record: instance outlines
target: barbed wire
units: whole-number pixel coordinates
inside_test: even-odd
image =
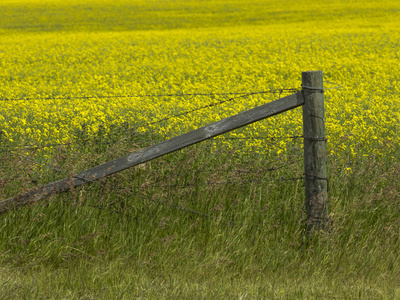
[[[11,155],[22,158],[23,159],[41,167],[42,168],[46,168],[71,177],[71,178],[75,178],[83,181],[87,183],[91,183],[93,182],[103,187],[105,186],[99,181],[95,181],[84,178],[77,175],[70,175],[70,173],[46,163],[41,163],[35,160],[23,155],[12,153],[14,152],[10,151]],[[34,179],[30,181],[33,182],[31,183],[37,184],[39,180],[35,179]],[[29,199],[25,200],[28,201],[28,200]]]
[[[166,206],[176,210],[197,215],[201,217],[210,219],[213,221],[220,221],[227,224],[237,226],[256,226],[257,229],[261,229],[265,224],[263,223],[241,222],[235,221],[231,219],[228,219],[222,216],[217,216],[207,213],[202,212],[185,206],[181,204],[168,203],[168,200],[161,200],[161,199],[146,195],[142,193],[138,190],[132,191],[131,188],[129,194],[120,199],[120,200],[105,206],[99,206],[87,205],[99,209],[104,209],[109,210],[116,213],[123,214],[127,214],[124,212],[116,211],[111,209],[111,207],[117,204],[134,196],[147,200],[165,207]],[[286,178],[286,180],[305,180],[304,176],[299,178]]]
[[[106,95],[84,96],[79,96],[59,97],[55,96],[49,97],[38,97],[16,98],[0,98],[0,101],[29,101],[52,100],[62,100],[85,99],[98,99],[121,98],[150,98],[173,97],[190,97],[199,96],[206,97],[213,96],[236,95],[262,94],[269,93],[275,93],[296,92],[300,89],[290,88],[282,88],[280,89],[273,89],[262,91],[250,93],[246,92],[238,92],[216,93],[186,93],[164,94],[146,94],[124,95]]]
[[[13,156],[17,156],[34,164],[38,165],[43,168],[47,168],[62,173],[67,174],[69,173],[60,169],[45,163],[41,163],[23,155],[19,154],[12,153],[13,150],[36,150],[41,148],[59,146],[67,146],[75,144],[111,144],[114,142],[110,142],[88,141],[83,142],[54,144],[40,145],[42,146],[27,145],[18,148],[14,148],[3,146],[4,148],[8,148],[6,151],[11,153]],[[292,136],[286,136],[280,137],[272,136],[274,137],[269,136],[247,137],[239,137],[225,138],[228,139],[242,140],[255,139],[271,139],[271,140],[279,138],[287,138],[291,139],[300,138],[303,136],[297,135]],[[262,171],[273,171],[291,164],[291,162],[280,167],[265,169]],[[141,143],[158,142],[161,140],[149,140],[145,141],[135,141],[135,143]],[[26,179],[26,181],[30,181],[33,183],[37,184],[38,179]],[[218,140],[218,138],[212,138],[206,142]],[[211,171],[197,171],[197,173],[209,172]],[[239,169],[233,172],[245,172]],[[12,178],[2,178],[8,180],[15,180]],[[181,173],[177,175],[183,175],[186,173]],[[23,180],[22,178],[17,180]],[[216,172],[215,168],[213,171]],[[219,171],[224,171],[223,169]]]
[[[242,98],[258,94],[275,93],[293,92],[297,92],[299,90],[292,88],[287,88],[283,89],[275,89],[266,91],[245,93],[225,93],[203,94],[176,94],[154,95],[145,95],[123,96],[117,96],[120,97],[140,97],[155,96],[159,97],[164,96],[194,96],[199,95],[203,96],[218,95],[239,95],[239,96],[212,103],[190,110],[161,119],[156,121],[141,125],[131,128],[126,128],[125,131],[141,129],[146,128],[152,125],[156,124],[176,118],[198,111],[220,105]],[[9,148],[13,150],[18,150],[18,148],[26,149],[27,148],[37,149],[55,147],[68,146],[74,144],[84,144],[93,141],[87,141],[83,142],[75,142],[61,143],[41,145],[26,145],[18,147],[14,147],[6,145],[0,146],[5,148]],[[50,99],[52,98],[29,98],[32,100]],[[98,144],[111,144],[114,142],[100,142],[99,140]],[[24,99],[6,99],[10,101],[22,100]],[[104,96],[107,98],[111,98],[113,96]],[[56,98],[59,99],[70,99],[68,98]],[[274,139],[271,136],[270,139]],[[96,98],[94,97],[88,97],[91,98]],[[293,136],[294,138],[298,136]],[[257,137],[252,138],[256,139]]]
[[[153,196],[147,196],[137,190],[141,187],[134,187],[135,191],[127,195],[119,193],[118,190],[121,190],[126,193],[126,188],[119,189],[111,186],[110,192],[111,190],[118,199],[107,205],[95,205],[88,203],[80,203],[80,205],[86,206],[91,208],[103,210],[126,217],[133,217],[138,220],[138,215],[133,216],[129,214],[129,209],[125,207],[121,210],[115,207],[119,203],[127,200],[132,197],[136,196],[160,205],[166,207],[186,213],[193,214],[203,218],[224,223],[225,224],[235,226],[256,226],[256,228],[260,229],[264,227],[263,223],[238,222],[221,216],[217,216],[187,207],[181,204],[170,203],[167,201],[156,198]],[[214,182],[207,182],[190,184],[186,184],[164,185],[164,187],[181,188],[191,186],[199,186],[222,185],[239,184],[260,183],[276,181],[293,181],[304,180],[304,177],[294,177],[290,178],[279,177],[275,178],[256,179],[234,180],[230,180]],[[58,168],[47,165],[46,166],[53,170],[67,174],[68,173]],[[88,181],[93,182],[102,188],[107,189],[104,183],[97,181]],[[31,162],[38,163],[31,159],[27,159]],[[238,169],[237,172],[243,172],[243,170]],[[38,184],[33,179],[32,183]],[[244,173],[251,173],[249,172],[244,170]],[[275,170],[271,167],[270,171]],[[286,165],[283,165],[279,168],[282,168]],[[41,164],[42,167],[45,164]],[[78,178],[80,177],[74,176],[72,176]],[[218,171],[223,171],[222,169]],[[254,174],[257,172],[252,172]]]
[[[186,175],[210,173],[215,173],[228,172],[240,174],[259,174],[261,173],[277,171],[284,168],[299,162],[303,159],[297,159],[299,160],[294,160],[290,162],[274,167],[258,168],[257,170],[253,169],[242,169],[244,168],[238,169],[217,169],[213,167],[210,169],[206,169],[207,165],[203,165],[203,169],[187,171],[183,172],[173,172],[174,176],[179,177]],[[155,185],[159,182],[165,179],[165,176],[161,177],[155,179],[154,183],[149,186],[153,187],[157,187],[174,186],[172,185]],[[159,173],[155,171],[151,174],[156,175]]]
[[[34,150],[46,148],[58,147],[78,145],[111,145],[122,142],[129,143],[143,144],[146,143],[162,142],[164,140],[149,140],[137,141],[139,140],[131,141],[123,141],[123,137],[122,139],[115,141],[106,142],[99,140],[78,141],[63,143],[54,143],[39,145],[30,144],[26,145],[22,145],[17,147],[9,145],[0,145],[0,149],[2,148],[8,150]],[[268,136],[246,137],[222,137],[224,138],[218,137],[209,139],[204,141],[205,142],[217,141],[230,140],[263,140],[270,139],[268,140],[288,139],[292,139],[303,138],[303,135],[295,135],[291,136]]]
[[[234,97],[220,101],[212,103],[187,111],[165,118],[146,124],[140,126],[132,129],[142,128],[185,115],[204,109],[209,108],[236,100],[240,98],[248,97],[253,95],[269,93],[298,92],[298,89],[277,89],[267,91],[246,93],[202,94],[175,94],[153,95],[110,96],[104,96],[100,97],[96,96],[90,97],[69,97],[61,98],[57,97],[37,98],[13,99],[0,99],[4,101],[20,101],[24,100],[31,101],[35,100],[68,99],[83,99],[131,97],[168,97],[177,96],[181,97],[194,96],[209,96],[234,95]],[[11,154],[21,158],[34,164],[38,165],[42,168],[47,168],[70,176],[69,173],[51,165],[46,163],[41,163],[31,158],[18,154],[13,153],[13,150],[31,149],[36,150],[42,148],[61,146],[69,146],[73,144],[85,144],[89,143],[98,144],[110,144],[114,142],[88,141],[84,141],[82,142],[74,142],[54,144],[54,143],[43,145],[24,145],[18,148],[12,148],[9,146],[2,146],[5,148],[9,148]],[[164,185],[168,187],[181,187],[197,185],[233,184],[258,183],[268,181],[273,181],[300,180],[305,178],[281,178],[234,180],[228,180],[216,182],[207,181],[207,182],[192,184],[186,184]],[[165,203],[165,204],[180,210],[192,213],[217,220],[223,220],[222,218],[214,216],[175,204]],[[278,138],[276,137],[233,137],[228,139],[269,139],[273,140]],[[107,187],[99,181],[92,181],[73,175],[71,176],[89,182],[94,182],[103,188]],[[121,199],[118,201],[114,201],[114,204],[124,200],[127,196],[126,195],[115,195]],[[254,174],[257,172],[245,171],[237,169],[233,172],[251,173]],[[30,182],[37,184],[38,180],[36,179],[31,179]],[[299,138],[302,136],[288,136],[287,138]],[[277,170],[274,168],[270,168],[269,171]],[[152,201],[154,201],[153,197],[147,198]],[[160,204],[164,204],[157,200],[155,201]],[[99,208],[98,206],[89,205],[89,206]],[[17,180],[15,178],[9,180]],[[22,180],[22,178],[18,178],[18,180]],[[220,169],[222,173],[224,170]],[[230,220],[224,220],[230,222]]]
[[[242,225],[242,223],[232,222],[234,221],[218,216],[216,216],[205,213],[189,208],[182,206],[184,205],[179,205],[160,200],[153,197],[147,196],[139,192],[133,192],[128,195],[116,202],[115,202],[110,205],[102,205],[83,204],[86,206],[102,210],[106,210],[114,213],[127,215],[125,210],[123,212],[111,209],[111,207],[117,204],[134,196],[137,196],[141,198],[155,203],[164,206],[168,206],[171,208],[179,210],[185,212],[198,215],[199,216],[209,218],[215,221],[216,220],[227,222],[233,225]]]
[[[133,128],[128,128],[127,130],[150,127],[149,126],[183,116],[201,110],[234,101],[238,99],[261,94],[271,93],[298,92],[300,89],[276,89],[265,91],[244,93],[205,93],[183,94],[157,94],[100,96],[102,95],[90,96],[62,97],[15,98],[0,98],[0,101],[30,101],[49,100],[98,99],[120,98],[173,97],[222,96],[234,96],[223,100],[215,102],[190,110],[180,113]],[[115,213],[122,214],[123,212],[112,209],[118,203],[131,197],[136,196],[161,205],[214,220],[225,222],[229,224],[242,226],[243,223],[227,219],[220,216],[216,216],[185,207],[183,205],[171,203],[149,196],[145,195],[139,191],[135,191],[127,195],[119,194],[115,194],[119,199],[108,205],[98,206],[90,204],[86,204],[86,206],[101,209],[106,209]],[[92,141],[80,141],[64,143],[53,143],[42,145],[23,145],[19,147],[14,147],[6,145],[1,146],[1,148],[7,148],[12,154],[30,162],[61,173],[69,175],[69,173],[60,169],[45,163],[41,163],[23,155],[13,153],[12,150],[35,150],[45,148],[67,146],[78,144],[111,144],[120,142],[121,140],[108,142],[91,140]],[[208,181],[193,183],[170,184],[164,185],[149,185],[154,188],[163,187],[168,187],[175,188],[193,186],[199,186],[241,184],[258,183],[277,181],[292,181],[305,180],[305,177],[281,177],[271,178],[248,178],[240,180],[230,180]],[[256,175],[265,172],[271,172],[285,167],[293,163],[301,161],[300,159],[278,167],[273,167],[262,169],[253,170],[233,169],[224,169],[202,170],[195,171],[196,174],[211,172],[231,172],[239,174],[249,174]],[[271,141],[279,139],[289,139],[304,138],[301,135],[278,137],[272,136],[240,137],[224,137],[224,139],[235,140],[243,140],[270,139]],[[338,89],[342,86],[321,89],[319,90],[308,87],[303,87],[304,89],[320,92],[331,89]],[[94,182],[103,188],[107,188],[101,181],[92,181],[76,176],[71,176],[89,182]],[[1,178],[0,180],[25,180],[21,176],[20,178]],[[151,140],[147,141],[135,141],[135,143],[142,143],[158,141],[159,140]],[[24,178],[28,181],[37,184],[39,180]],[[174,177],[186,174],[182,172],[180,173],[174,173]],[[112,188],[113,191],[118,191],[118,188]],[[212,142],[221,138],[213,138]],[[156,183],[160,181],[166,178],[160,178]],[[121,189],[126,191],[126,187]],[[258,226],[263,224],[255,224]],[[134,189],[139,189],[139,186]]]
[[[224,93],[180,93],[158,94],[145,94],[123,95],[105,95],[83,96],[76,96],[60,97],[56,96],[44,97],[35,97],[13,98],[0,98],[0,101],[32,101],[55,100],[64,100],[83,99],[87,100],[94,99],[126,98],[151,98],[174,97],[192,97],[199,96],[206,97],[213,96],[236,95],[243,95],[250,94],[247,92],[228,92]],[[282,94],[287,92],[291,92],[295,93],[301,90],[301,88],[277,88],[275,89],[266,90],[264,91],[254,92],[254,94],[260,94],[271,93]],[[324,83],[332,84],[336,85],[334,87],[319,89],[316,90],[322,91],[338,89],[342,89],[342,85],[334,82],[326,81],[325,79]],[[311,87],[302,86],[302,88],[311,89],[316,89]]]
[[[65,146],[82,145],[112,145],[118,143],[120,143],[124,140],[119,140],[110,142],[94,141],[88,140],[90,141],[73,142],[54,144],[35,145],[31,144],[27,145],[22,145],[18,147],[14,147],[9,145],[4,145],[0,146],[0,149],[3,148],[7,150],[34,150],[46,148],[59,147]],[[138,144],[154,142],[160,142],[163,140],[146,140],[144,141],[134,141],[134,143]],[[128,141],[125,142],[128,143]]]
[[[240,98],[243,98],[248,97],[254,95],[270,93],[275,93],[278,91],[276,90],[270,90],[268,91],[257,92],[253,92],[242,94],[236,94],[240,96],[238,96],[229,98],[229,99],[224,100],[216,102],[199,107],[198,108],[187,111],[165,118],[152,122],[148,123],[147,126],[152,125],[175,118],[179,117],[201,110],[219,105],[221,105],[225,103],[231,102]],[[279,92],[282,93],[283,91],[292,92],[297,92],[297,90],[293,89],[280,89]]]
[[[146,195],[145,195],[138,190],[132,191],[132,189],[137,189],[135,188],[130,188],[130,191],[128,195],[124,195],[119,201],[116,201],[108,205],[99,206],[87,205],[93,207],[100,209],[108,209],[108,210],[113,206],[119,203],[132,197],[137,196],[143,199],[159,204],[163,206],[168,206],[171,208],[190,213],[215,220],[219,220],[224,222],[228,222],[232,224],[237,224],[237,223],[219,216],[215,216],[189,208],[186,207],[182,205],[172,204],[174,203],[168,203],[167,201],[163,201],[154,197]],[[115,212],[121,213],[122,212],[114,211]]]
[[[266,182],[281,181],[292,181],[303,180],[306,178],[304,177],[291,177],[293,178],[278,177],[278,178],[261,179],[257,179],[235,180],[231,180],[212,182],[211,181],[207,182],[197,183],[177,184],[167,185],[163,185],[163,187],[179,187],[200,186],[220,185],[237,184],[258,183]]]
[[[301,161],[303,159],[297,159],[281,165],[273,167],[260,168],[254,169],[245,169],[241,168],[233,169],[206,169],[194,170],[183,172],[173,172],[174,177],[180,177],[191,174],[197,174],[197,175],[209,173],[221,173],[228,172],[232,174],[238,174],[238,176],[247,175],[251,174],[256,175],[280,170]],[[256,180],[255,179],[235,180],[229,180],[214,182],[208,181],[210,182],[183,184],[156,184],[166,179],[166,177],[170,177],[170,175],[166,175],[155,179],[154,183],[148,185],[148,187],[154,188],[171,187],[182,187],[208,185],[234,184],[243,183],[274,181],[281,181],[298,180],[305,179],[302,177],[292,177],[290,178],[280,177]],[[68,175],[69,173],[48,164],[38,162],[28,157],[22,155],[14,154],[14,156],[17,156],[34,164],[38,165],[42,168],[46,168]],[[42,178],[33,178],[21,177],[17,178],[9,177],[0,178],[3,182],[8,181],[23,181],[30,182],[37,185]],[[156,175],[159,173],[155,171],[150,173],[150,175]],[[100,184],[101,188],[106,188],[105,184]],[[95,181],[97,185],[101,182]],[[72,176],[79,179],[81,177]],[[135,188],[140,188],[140,186],[136,186]],[[119,190],[114,188],[113,190]]]
[[[303,138],[303,135],[294,135],[292,136],[265,136],[247,137],[226,137],[223,139],[232,140],[246,140],[271,139],[271,140],[278,139],[292,139]],[[209,139],[212,140],[218,140],[218,138],[212,138],[214,139]]]
[[[239,184],[258,183],[276,181],[286,181],[303,180],[305,177],[294,177],[290,178],[278,177],[277,178],[259,179],[229,180],[214,182],[191,183],[185,184],[158,185],[152,187],[170,187],[175,188],[193,186],[202,186],[229,184]],[[201,173],[213,171],[216,172],[233,172],[245,174],[254,174],[262,172],[278,170],[301,160],[299,159],[276,167],[266,168],[262,170],[253,170],[233,169],[227,170],[221,169],[215,170],[199,170],[195,173]],[[178,205],[165,202],[165,203],[155,200],[151,197],[146,198],[152,201],[163,205],[167,205],[172,208],[185,212],[196,214],[200,216],[209,218],[214,220],[218,220],[232,223],[232,221],[215,216]],[[111,205],[103,206],[98,206],[89,204],[85,205],[87,206],[99,209],[105,209],[111,212],[126,215],[126,213],[113,209],[112,206],[138,193],[135,192],[130,195],[126,195],[115,193],[115,195],[121,200],[114,201]],[[30,162],[55,171],[68,175],[68,172],[62,170],[48,164],[41,163],[23,155],[11,153],[12,154]],[[104,184],[98,181],[93,181],[102,188],[107,188]],[[30,179],[31,183],[37,184],[39,180],[35,179]],[[112,188],[112,190],[118,192],[119,188]],[[182,172],[174,175],[179,176],[183,175]],[[126,188],[122,188],[123,191],[126,191]],[[72,177],[79,178],[76,175]],[[136,189],[140,189],[139,185]],[[87,182],[93,182],[92,180]]]

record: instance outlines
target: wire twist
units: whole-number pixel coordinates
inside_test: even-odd
[[[313,87],[312,87],[301,85],[303,89],[303,90],[307,90],[307,92],[312,93],[324,93],[324,89]]]

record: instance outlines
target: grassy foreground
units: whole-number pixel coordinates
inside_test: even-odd
[[[0,2],[0,99],[0,192],[1,200],[123,155],[129,152],[273,99],[256,96],[184,118],[175,118],[155,126],[143,126],[153,121],[207,104],[205,97],[171,98],[106,98],[111,95],[240,92],[298,86],[300,71],[323,69],[327,79],[336,82],[325,86],[343,88],[325,91],[327,118],[330,232],[316,234],[313,239],[304,239],[302,139],[281,137],[301,134],[301,108],[216,140],[197,145],[43,202],[0,215],[0,299],[400,299],[400,177],[398,54],[399,39],[398,20],[400,9],[398,1],[331,1],[325,5],[311,5],[305,1],[211,1],[206,4],[202,1],[93,1],[19,0]],[[73,143],[69,145],[42,148],[51,143]],[[78,98],[97,95],[95,100]]]
[[[349,173],[347,167],[331,157],[329,162],[330,172],[329,196],[330,206],[331,232],[317,235],[313,240],[305,240],[303,228],[305,218],[302,205],[304,196],[303,181],[269,181],[273,178],[301,176],[301,164],[295,162],[301,153],[289,158],[281,157],[268,162],[243,151],[237,152],[212,148],[206,143],[188,149],[133,170],[124,172],[99,184],[93,184],[53,198],[45,203],[9,212],[1,216],[1,257],[2,265],[0,294],[6,299],[130,299],[197,298],[290,299],[330,298],[351,299],[395,299],[400,297],[399,224],[400,217],[399,198],[400,183],[393,179],[399,176],[400,164],[386,164],[373,157],[355,163]],[[71,161],[70,156],[65,156],[64,166],[71,164],[82,168],[93,164],[88,158]],[[128,150],[119,144],[103,152],[104,157]],[[17,165],[21,161],[3,156],[4,160]],[[233,157],[241,157],[236,163],[231,161]],[[278,170],[267,172],[266,167]]]

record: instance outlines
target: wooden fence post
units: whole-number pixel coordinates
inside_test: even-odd
[[[302,90],[305,103],[303,106],[303,127],[304,149],[305,201],[305,208],[307,215],[307,219],[306,223],[307,233],[317,230],[327,230],[329,226],[327,202],[327,191],[326,150],[325,126],[323,88],[323,75],[322,71],[310,71],[302,73]]]

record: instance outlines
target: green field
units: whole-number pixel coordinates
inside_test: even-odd
[[[179,1],[76,0],[16,0],[0,2],[0,201],[155,143],[276,99],[289,92],[258,93],[278,89],[301,89],[301,71],[323,70],[324,76],[329,189],[328,194],[330,230],[306,239],[305,225],[302,148],[302,114],[299,108],[180,151],[102,180],[50,198],[43,202],[0,214],[0,299],[168,299],[400,299],[400,182],[400,110],[399,89],[400,5],[399,1],[326,1],[322,2],[253,0],[249,1]]]

